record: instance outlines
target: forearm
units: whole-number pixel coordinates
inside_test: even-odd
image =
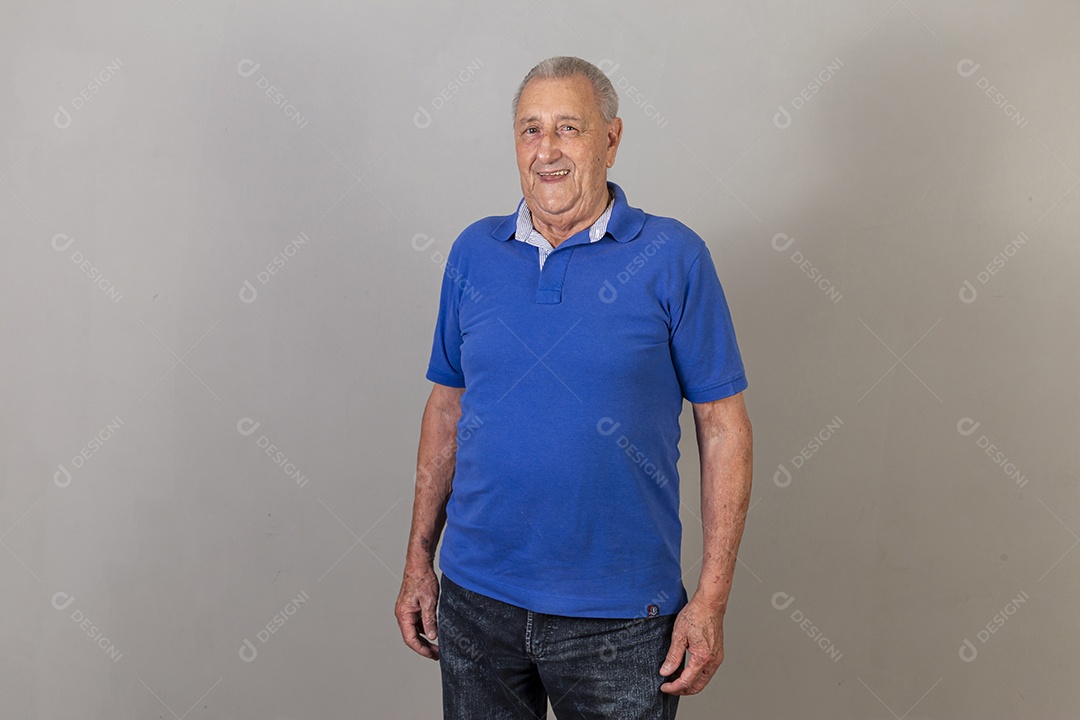
[[[701,504],[704,552],[699,583],[695,596],[714,608],[721,614],[725,614],[737,560],[737,554],[743,532],[750,499],[752,479],[752,429],[747,421],[731,423],[721,426],[704,422],[699,424],[698,439],[701,462]]]
[[[456,454],[456,428],[460,413],[460,406],[441,405],[429,401],[423,415],[418,453],[415,491],[411,527],[406,556],[406,571],[413,569],[426,569],[432,566],[437,545],[445,523],[445,507],[451,493]]]

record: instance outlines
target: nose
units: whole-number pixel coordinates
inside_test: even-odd
[[[541,137],[538,144],[537,157],[540,162],[546,165],[557,159],[561,153],[557,145],[557,138],[555,134],[545,132]]]

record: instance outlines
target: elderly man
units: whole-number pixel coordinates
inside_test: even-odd
[[[747,383],[728,308],[709,250],[700,237],[676,219],[651,215],[629,205],[621,187],[607,180],[623,133],[616,91],[598,67],[575,57],[555,57],[541,62],[526,75],[513,101],[515,143],[523,198],[513,214],[485,218],[467,227],[449,250],[427,378],[435,383],[423,414],[411,531],[396,614],[405,644],[425,657],[441,660],[444,717],[470,720],[545,717],[549,698],[558,718],[658,719],[674,718],[679,696],[701,692],[723,659],[723,623],[750,494],[753,438],[742,395]],[[692,403],[700,458],[704,551],[696,593],[688,599],[680,569],[679,420],[684,397]],[[436,577],[433,556],[445,525],[445,533]]]

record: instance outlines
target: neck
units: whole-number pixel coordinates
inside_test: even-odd
[[[592,226],[599,218],[613,199],[613,193],[608,187],[603,196],[603,202],[589,214],[588,218],[569,225],[562,225],[546,221],[530,208],[534,228],[555,248],[567,239],[580,231]]]

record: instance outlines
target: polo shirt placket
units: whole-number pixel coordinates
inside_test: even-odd
[[[553,248],[548,240],[536,230],[532,222],[530,210],[524,199],[520,203],[517,216],[516,240],[538,247],[540,271],[535,301],[538,304],[557,304],[561,302],[564,283],[569,264],[576,245],[597,242],[605,236],[614,205],[613,193],[605,210],[589,229],[580,231]]]

